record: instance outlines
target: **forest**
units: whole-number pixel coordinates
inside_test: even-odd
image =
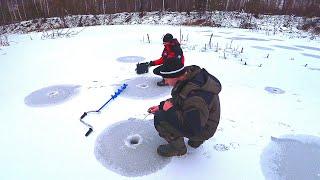
[[[69,15],[100,14],[112,14],[122,12],[136,12],[165,11],[190,12],[194,11],[196,12],[203,13],[217,10],[220,11],[237,11],[258,14],[280,14],[311,17],[320,17],[320,0],[0,0],[0,25],[10,24],[26,20],[30,20],[39,18],[58,17],[64,17]]]

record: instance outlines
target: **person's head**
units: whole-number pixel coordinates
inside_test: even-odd
[[[180,59],[174,58],[170,59],[167,59],[163,65],[160,71],[160,75],[164,78],[166,84],[170,85],[171,86],[175,86],[179,80],[180,81],[181,81],[185,79],[186,72],[185,68]]]
[[[166,45],[170,44],[170,43],[173,39],[173,35],[169,33],[168,33],[164,35],[163,38],[163,44]]]

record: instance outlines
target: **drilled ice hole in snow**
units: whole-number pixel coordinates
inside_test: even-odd
[[[149,87],[148,84],[142,84],[144,83],[140,84],[135,85],[139,88],[145,89]]]
[[[126,146],[130,148],[136,149],[136,147],[140,145],[141,143],[142,145],[143,138],[138,134],[134,134],[136,135],[129,135],[124,141]]]
[[[262,171],[266,179],[289,179],[291,180],[298,179],[319,180],[320,165],[320,138],[315,136],[305,135],[286,135],[278,138],[272,136],[270,143],[265,148],[262,153],[260,157],[260,162]]]
[[[140,119],[131,119],[116,123],[105,129],[97,138],[94,151],[96,159],[106,168],[123,176],[131,177],[144,176],[155,172],[165,167],[171,160],[171,158],[166,158],[158,155],[156,150],[159,145],[166,143],[158,134],[153,125],[153,121],[143,121]]]
[[[139,76],[128,80],[124,80],[126,81],[122,82],[128,84],[127,88],[125,89],[121,95],[124,97],[127,97],[137,99],[147,99],[160,97],[164,96],[169,95],[172,87],[168,86],[163,86],[161,87],[157,86],[157,82],[163,79],[160,79],[162,78],[151,76]]]
[[[285,91],[279,88],[273,87],[265,87],[265,90],[270,93],[275,94],[284,94],[285,92]]]
[[[74,96],[78,94],[78,88],[81,86],[77,85],[54,85],[37,90],[31,93],[26,97],[25,97],[24,101],[26,105],[34,107],[39,107],[51,105],[54,105],[62,103],[70,99]]]
[[[54,98],[59,95],[59,91],[53,91],[51,93],[50,91],[47,95],[51,98]]]

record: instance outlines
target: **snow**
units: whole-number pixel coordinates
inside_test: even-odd
[[[272,167],[273,150],[279,149],[270,137],[278,138],[284,142],[288,139],[300,141],[288,148],[299,147],[296,151],[283,151],[290,154],[282,161],[304,165],[304,167],[291,165],[282,169],[282,174],[290,174],[290,169],[300,168],[299,177],[319,177],[319,168],[314,168],[308,173],[302,169],[315,166],[319,167],[320,163],[316,153],[309,153],[313,148],[315,152],[319,152],[320,133],[319,128],[320,87],[319,80],[320,75],[319,40],[279,34],[271,35],[265,31],[257,31],[228,28],[198,27],[155,25],[114,25],[112,26],[97,26],[72,29],[81,33],[68,38],[41,39],[42,33],[16,34],[8,35],[10,46],[1,47],[0,56],[0,95],[1,123],[0,140],[1,144],[0,155],[2,172],[0,178],[5,180],[16,179],[126,179],[125,174],[115,172],[102,165],[96,158],[95,149],[98,137],[103,137],[105,130],[120,122],[125,122],[132,118],[143,121],[149,120],[152,116],[143,120],[149,107],[157,104],[162,100],[170,97],[170,90],[159,91],[154,84],[159,77],[152,74],[152,67],[147,75],[136,75],[135,70],[135,62],[121,62],[117,58],[128,56],[144,57],[146,62],[159,58],[163,48],[161,40],[163,34],[169,32],[179,39],[181,30],[183,37],[182,44],[187,65],[195,64],[206,69],[220,80],[223,89],[220,94],[221,106],[221,120],[216,134],[197,149],[189,147],[187,155],[180,157],[173,157],[167,165],[155,172],[142,176],[137,176],[136,179],[174,179],[178,178],[191,179],[251,179],[280,178],[275,170],[271,176],[265,174],[271,172],[265,168]],[[72,85],[79,86],[77,94],[60,103],[34,107],[25,103],[25,97],[46,87]],[[100,113],[89,115],[83,119],[94,127],[94,132],[88,137],[83,136],[88,128],[78,120],[83,112],[99,109],[125,81],[129,84],[128,89],[108,104]],[[283,94],[267,92],[270,87]],[[147,33],[150,37],[151,43],[145,42]],[[312,141],[307,138],[294,138],[296,135],[300,137],[313,137]],[[211,34],[214,35],[210,46],[209,39]],[[132,132],[128,136],[140,134]],[[145,85],[140,79],[146,79]],[[301,158],[295,158],[297,152]],[[147,98],[143,98],[144,92]]]

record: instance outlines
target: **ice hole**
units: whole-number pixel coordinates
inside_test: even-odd
[[[157,82],[163,80],[159,77],[147,76],[139,76],[132,79],[126,80],[125,83],[128,84],[127,89],[123,91],[122,96],[137,99],[156,98],[164,96],[169,95],[172,87],[168,86],[163,86],[161,87],[157,86]]]
[[[26,96],[24,100],[25,104],[32,107],[41,107],[50,105],[54,105],[62,103],[70,99],[74,96],[78,94],[78,88],[81,86],[75,85],[54,85],[56,86],[51,86],[40,89],[33,92]]]
[[[130,142],[132,144],[138,144],[139,143],[139,139],[131,139]]]
[[[144,176],[155,172],[165,167],[171,160],[171,158],[165,158],[158,155],[156,150],[159,145],[166,143],[158,134],[154,127],[152,120],[130,119],[129,120],[118,122],[105,129],[97,138],[95,145],[94,152],[96,159],[106,168],[123,176],[131,177]]]
[[[270,93],[275,94],[284,94],[285,92],[285,91],[279,88],[273,87],[265,87],[265,90]]]
[[[50,92],[47,94],[50,98],[54,98],[59,95],[59,92],[57,91],[54,91]]]
[[[272,137],[270,142],[266,148],[263,151],[260,158],[260,162],[262,171],[266,179],[315,179],[313,180],[319,179],[320,165],[320,138],[318,137],[306,135],[288,135],[278,138]]]
[[[141,88],[145,89],[149,87],[147,84],[137,84],[136,86],[140,88]]]
[[[126,146],[132,148],[136,148],[139,144],[143,144],[142,143],[143,138],[138,134],[134,134],[136,135],[130,135],[126,138],[125,143]]]

